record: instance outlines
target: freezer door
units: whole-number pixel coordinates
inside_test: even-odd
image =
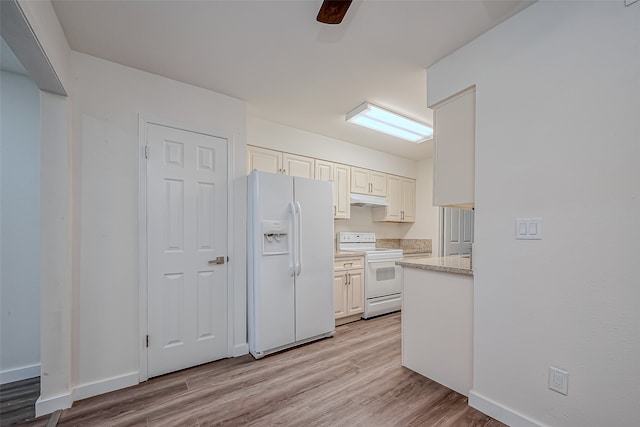
[[[298,266],[298,271],[295,278],[295,298],[296,342],[333,331],[335,326],[333,303],[333,257],[334,253],[333,240],[334,233],[333,222],[332,186],[331,182],[314,180],[295,177],[294,182],[294,195],[298,218],[300,231],[295,237],[299,242],[297,262]]]
[[[289,207],[293,199],[293,179],[288,176],[254,171],[249,177],[249,219],[250,225],[248,279],[249,320],[248,327],[250,352],[257,357],[263,352],[290,344],[295,341],[294,308],[294,278],[290,267],[293,248],[291,236],[292,230],[292,215]],[[265,222],[289,222],[288,250],[264,251],[264,241]]]

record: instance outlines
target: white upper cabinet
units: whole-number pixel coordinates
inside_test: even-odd
[[[401,222],[415,222],[416,188],[416,184],[414,179],[407,178],[393,175],[387,175],[387,194],[386,198],[389,203],[388,207],[372,208],[372,216],[374,221]]]
[[[402,222],[415,222],[416,212],[416,182],[414,179],[402,178],[401,185],[402,202],[401,217]]]
[[[350,166],[342,164],[335,164],[334,187],[336,191],[334,197],[335,197],[334,202],[336,207],[335,218],[338,219],[350,219],[350,188],[351,170]]]
[[[387,194],[387,174],[362,168],[351,167],[351,192],[361,194],[367,194],[385,197]]]
[[[248,174],[255,170],[273,173],[281,173],[282,169],[282,153],[280,152],[263,148],[251,146],[247,146],[247,162]]]
[[[247,173],[256,170],[273,173],[277,173],[314,179],[314,171],[315,159],[311,158],[253,146],[247,146]]]
[[[283,153],[282,158],[283,172],[281,173],[292,176],[314,179],[315,175],[314,168],[314,164],[315,160],[312,158],[287,153]]]
[[[475,88],[470,88],[447,99],[434,107],[434,180],[433,205],[472,209],[474,204],[475,168]]]
[[[350,218],[350,168],[349,166],[316,159],[315,164],[315,176],[318,180],[333,181],[333,199],[334,219],[346,219]]]

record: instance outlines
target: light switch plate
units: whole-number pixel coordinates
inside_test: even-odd
[[[542,217],[535,217],[533,218],[516,218],[515,238],[519,240],[538,240],[542,239]]]

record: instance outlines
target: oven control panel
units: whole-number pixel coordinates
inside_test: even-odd
[[[375,233],[361,232],[338,232],[338,243],[376,243],[376,238]]]

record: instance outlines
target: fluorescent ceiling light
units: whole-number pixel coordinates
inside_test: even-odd
[[[431,127],[382,108],[367,102],[365,102],[349,113],[345,117],[346,121],[356,124],[399,138],[416,143],[421,143],[433,137],[433,131]]]

